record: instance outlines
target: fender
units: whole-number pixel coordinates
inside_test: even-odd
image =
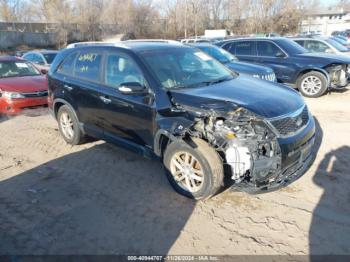
[[[182,138],[186,132],[186,130],[195,122],[192,120],[190,120],[180,116],[180,117],[163,118],[162,116],[158,115],[159,119],[158,120],[158,129],[155,134],[154,137],[153,149],[155,154],[160,157],[162,153],[162,136],[165,136],[169,141],[173,141],[178,140]]]
[[[330,85],[330,77],[328,73],[325,69],[317,67],[305,67],[301,69],[297,72],[296,78],[294,82],[296,82],[299,77],[305,72],[313,71],[317,71],[322,73],[326,76],[327,80],[327,87],[331,86]]]
[[[170,142],[171,141],[174,141],[178,139],[179,139],[170,133],[170,132],[163,129],[159,129],[156,133],[154,137],[154,153],[159,157],[161,157],[162,153],[161,142],[161,137],[164,136],[168,138]]]

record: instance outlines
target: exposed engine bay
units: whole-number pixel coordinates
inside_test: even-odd
[[[280,174],[282,157],[280,148],[276,136],[267,122],[243,108],[239,107],[234,110],[229,111],[223,115],[212,110],[204,116],[203,114],[197,115],[194,120],[194,124],[186,130],[188,136],[203,138],[216,149],[222,157],[224,165],[228,165],[231,177],[235,184],[243,182],[251,183],[255,186],[263,185],[274,179]]]
[[[330,86],[331,88],[340,89],[345,87],[349,83],[350,75],[350,65],[335,65],[328,67],[327,70],[329,74],[330,80]]]

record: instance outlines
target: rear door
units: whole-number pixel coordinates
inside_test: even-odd
[[[294,63],[296,61],[292,61],[285,52],[272,41],[262,40],[258,40],[257,43],[257,60],[256,60],[259,64],[271,67],[274,71],[276,75],[278,81],[281,82],[291,83],[292,79],[294,79],[295,74],[296,70]]]
[[[123,138],[139,145],[146,145],[153,146],[153,137],[155,110],[154,95],[150,90],[143,74],[140,68],[132,57],[122,51],[109,51],[105,57],[103,80],[104,84],[101,91],[105,101],[103,113],[103,120],[104,136],[108,139],[114,139]],[[131,82],[138,82],[150,92],[141,94],[124,94],[117,89],[125,83]]]
[[[77,114],[79,121],[84,124],[84,128],[89,133],[96,136],[102,136],[103,132],[102,127],[103,118],[102,117],[102,112],[104,105],[100,97],[101,74],[102,58],[103,54],[101,51],[92,49],[87,49],[80,51],[74,52],[69,55],[57,69],[57,73],[62,75],[62,79],[60,88],[63,94],[63,99],[67,100],[74,108]]]
[[[250,40],[247,40],[243,41],[236,41],[235,44],[230,47],[230,52],[235,55],[240,59],[238,60],[249,62],[256,63],[256,41]],[[235,50],[233,53],[233,49]]]

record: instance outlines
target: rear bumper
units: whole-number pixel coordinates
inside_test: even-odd
[[[315,141],[315,123],[312,117],[305,129],[297,135],[292,137],[279,140],[282,156],[282,164],[281,171],[273,176],[259,183],[260,184],[244,181],[238,184],[234,184],[231,188],[231,190],[238,191],[242,191],[253,194],[268,192],[276,190],[286,186],[298,179],[309,169],[315,159],[316,153],[313,149]]]
[[[4,97],[0,98],[0,113],[3,114],[10,115],[14,115],[20,113],[22,110],[35,107],[42,106],[46,106],[48,102],[47,101],[47,96],[44,97],[34,98],[27,98],[11,99],[11,100],[3,98]]]

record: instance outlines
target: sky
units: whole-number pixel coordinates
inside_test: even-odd
[[[325,6],[329,7],[337,3],[339,1],[335,0],[320,0],[321,4]]]

